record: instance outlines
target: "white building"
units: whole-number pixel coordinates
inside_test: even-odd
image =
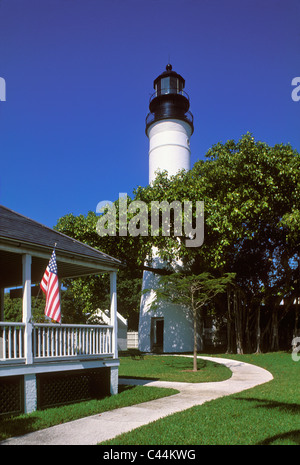
[[[127,334],[128,324],[127,319],[126,319],[121,315],[117,312],[117,325],[118,329],[117,346],[118,351],[122,351],[127,350]],[[112,324],[111,320],[110,311],[111,310],[107,309],[103,311],[99,309],[97,309],[93,318],[97,317],[104,322],[104,324],[108,325]]]

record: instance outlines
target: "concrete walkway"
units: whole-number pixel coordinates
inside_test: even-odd
[[[264,369],[250,364],[227,359],[199,356],[199,358],[223,364],[227,366],[232,372],[232,377],[226,381],[203,383],[188,383],[141,380],[118,380],[124,384],[128,384],[164,387],[171,387],[178,390],[178,394],[132,406],[113,410],[52,427],[22,436],[13,438],[0,442],[0,445],[93,445],[113,438],[121,434],[157,420],[161,418],[217,398],[239,392],[267,382],[273,379],[272,375]]]

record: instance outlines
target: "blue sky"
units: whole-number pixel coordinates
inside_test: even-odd
[[[231,139],[237,140],[249,130],[258,139],[272,145],[276,143],[289,143],[300,152],[300,103],[291,99],[291,80],[300,74],[300,0],[15,0],[0,0],[0,76],[6,80],[6,102],[0,101],[0,136],[1,140],[0,203],[50,227],[56,224],[58,218],[68,213],[85,214],[90,210],[95,211],[99,201],[117,199],[120,191],[131,194],[134,188],[148,183],[148,140],[145,134],[145,119],[154,79],[162,72],[170,59],[174,70],[184,77],[194,119],[195,131],[191,139],[192,163],[202,158],[213,144]]]

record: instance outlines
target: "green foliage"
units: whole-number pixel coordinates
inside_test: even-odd
[[[270,255],[277,246],[286,246],[286,235],[288,231],[282,227],[292,223],[295,230],[298,211],[296,206],[300,204],[300,159],[299,154],[288,145],[277,145],[270,147],[262,142],[256,142],[251,134],[246,134],[237,142],[230,140],[224,144],[218,143],[207,152],[205,161],[199,160],[190,171],[168,178],[166,173],[160,174],[152,186],[136,189],[136,198],[149,202],[153,200],[166,200],[170,203],[175,200],[204,201],[205,211],[205,243],[200,249],[187,248],[183,239],[180,244],[180,255],[190,260],[194,258],[201,270],[232,268],[234,256],[243,254],[247,250],[255,250],[259,245],[263,246],[263,256],[267,251]],[[153,241],[165,258],[171,261],[173,257],[174,238],[159,237]],[[268,266],[264,262],[264,269]]]
[[[261,303],[277,310],[282,297],[293,300],[298,292],[295,283],[298,278],[299,267],[291,265],[299,260],[300,188],[300,156],[290,145],[277,144],[273,147],[254,139],[248,132],[238,141],[230,140],[224,143],[218,143],[208,150],[205,160],[199,160],[189,172],[182,171],[176,176],[168,177],[166,172],[159,174],[153,184],[145,187],[138,186],[134,191],[132,199],[128,196],[127,205],[133,200],[146,202],[148,206],[149,229],[147,236],[120,236],[118,214],[120,210],[119,199],[114,203],[116,211],[116,236],[99,237],[96,230],[98,216],[90,211],[86,217],[69,215],[59,220],[57,227],[60,231],[118,258],[127,265],[125,271],[119,273],[120,307],[128,315],[137,314],[139,298],[138,283],[142,276],[142,269],[146,259],[150,267],[154,246],[168,267],[169,271],[173,272],[174,259],[179,258],[192,276],[207,272],[221,278],[226,273],[236,273],[235,283],[243,292],[243,313],[249,313],[254,319],[256,310]],[[170,236],[162,235],[164,225],[160,224],[159,235],[151,236],[151,210],[153,201],[170,203],[185,200],[192,202],[194,218],[196,222],[196,202],[203,201],[205,226],[204,244],[200,247],[187,247],[185,234],[179,237],[174,237],[174,214],[170,218]],[[80,294],[85,301],[83,313],[90,313],[95,305],[94,297],[87,291],[88,285],[81,281],[76,295]],[[272,319],[272,326],[267,322],[262,332],[263,337],[277,333]],[[227,316],[226,301],[220,299],[216,309],[219,315]],[[92,293],[96,292],[96,301],[101,302],[105,293],[100,284],[98,294],[91,280]],[[72,285],[67,284],[72,292]]]
[[[7,292],[4,297],[4,317],[5,321],[12,322],[22,322],[22,298],[15,298],[11,299],[9,294]],[[32,297],[31,301],[32,311],[32,317],[35,322],[44,322],[45,320],[44,314],[45,304],[45,300],[43,297],[42,291],[40,297],[36,298],[37,297]]]
[[[6,321],[13,322],[21,322],[22,320],[22,300],[21,298],[11,299],[8,293],[6,293],[4,297],[4,317]]]
[[[235,277],[234,273],[227,273],[222,277],[216,278],[207,272],[205,272],[198,275],[182,273],[174,273],[169,275],[161,276],[159,280],[159,287],[155,291],[155,298],[153,302],[153,308],[157,308],[162,300],[169,301],[173,303],[188,307],[193,312],[197,312],[201,308],[209,304],[216,295],[226,292],[227,285],[231,283]]]

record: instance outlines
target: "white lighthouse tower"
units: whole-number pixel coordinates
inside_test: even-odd
[[[149,183],[151,184],[155,178],[157,172],[166,170],[170,176],[183,169],[190,170],[190,138],[193,132],[193,116],[189,110],[190,105],[188,94],[184,91],[185,83],[183,77],[172,70],[172,66],[168,64],[165,71],[154,80],[154,94],[150,97],[149,112],[146,118],[146,133],[149,139]],[[180,306],[164,302],[154,311],[149,309],[155,295],[153,291],[157,286],[159,278],[158,274],[148,271],[144,271],[143,280],[143,290],[150,289],[147,293],[143,294],[141,300],[139,324],[139,349],[144,352],[187,352],[193,350],[193,325],[191,316]],[[152,268],[163,268],[165,263],[157,256],[152,263]]]

